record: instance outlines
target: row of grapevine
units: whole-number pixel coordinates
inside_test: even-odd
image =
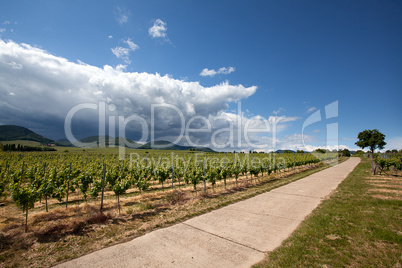
[[[383,157],[385,156],[375,158],[375,163],[379,166],[382,171],[386,171],[390,169],[390,167],[394,167],[395,170],[402,170],[402,156],[398,155],[393,155],[390,157]]]
[[[223,181],[226,188],[228,178],[233,178],[237,181],[240,174],[253,178],[261,174],[270,174],[278,170],[316,163],[322,160],[328,160],[331,156],[320,159],[310,154],[258,154],[254,155],[244,154],[176,154],[160,153],[151,155],[137,153],[134,158],[128,155],[125,159],[131,159],[127,162],[119,160],[118,155],[110,154],[78,154],[20,153],[9,152],[1,154],[0,167],[0,196],[5,195],[11,196],[12,200],[26,212],[26,223],[28,218],[28,210],[34,207],[35,202],[44,199],[47,212],[48,208],[47,202],[50,197],[65,203],[67,208],[69,193],[80,193],[85,201],[89,197],[96,198],[104,188],[115,193],[120,213],[120,197],[132,188],[136,188],[140,193],[147,190],[152,186],[160,185],[163,190],[166,182],[170,180],[173,186],[182,181],[193,186],[196,191],[198,183],[203,183],[205,191],[207,182],[214,187],[217,181]]]

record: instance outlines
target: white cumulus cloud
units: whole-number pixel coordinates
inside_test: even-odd
[[[282,107],[281,106],[278,110],[274,110],[272,113],[275,115],[278,115],[280,113],[285,111],[286,110]]]
[[[306,111],[306,113],[310,113],[318,109],[315,107],[311,107],[307,109],[309,110]]]
[[[213,69],[210,70],[206,68],[202,70],[200,74],[200,76],[211,76],[211,77],[216,75],[218,73]]]
[[[123,25],[127,23],[129,19],[130,12],[125,8],[117,7],[117,9],[115,13],[117,22],[122,26]]]
[[[216,69],[211,69],[205,68],[201,71],[200,76],[208,76],[212,77],[216,75],[217,74],[224,74],[226,75],[231,73],[235,71],[235,68],[233,67],[222,67],[218,69],[218,71],[214,70]]]
[[[99,106],[100,101],[114,106],[113,112],[108,111],[108,115],[120,116],[127,118],[134,115],[142,119],[147,123],[154,138],[169,137],[176,137],[182,128],[182,119],[186,122],[195,116],[214,119],[227,111],[230,102],[237,102],[254,94],[258,90],[256,86],[247,87],[240,84],[234,85],[225,82],[209,87],[202,86],[199,82],[189,82],[173,78],[167,75],[132,72],[125,72],[125,66],[121,65],[114,68],[107,65],[101,68],[80,62],[76,63],[61,57],[55,56],[41,49],[25,44],[19,44],[12,41],[4,41],[0,39],[0,111],[2,123],[22,125],[49,134],[51,138],[58,138],[64,136],[64,122],[67,114],[74,106],[89,103]],[[96,109],[84,109],[76,113],[73,119],[73,134],[86,136],[97,134],[99,117]],[[126,135],[133,139],[139,139],[144,132],[139,124],[134,123],[127,127]],[[125,43],[130,51],[138,49],[134,43],[127,39]],[[116,54],[123,58],[127,55],[124,49],[115,49]],[[153,105],[165,105],[178,108],[163,108],[159,107],[153,111]],[[202,140],[206,140],[211,133],[206,133]],[[219,127],[220,123],[213,123],[215,129]],[[192,138],[197,136],[190,133]]]
[[[153,38],[162,38],[167,39],[167,26],[166,22],[165,22],[160,19],[156,19],[154,22],[153,26],[148,29],[148,31],[149,35]]]
[[[111,49],[112,53],[118,58],[123,60],[128,64],[132,63],[131,62],[129,58],[131,50],[132,51],[138,50],[139,46],[132,42],[131,39],[127,38],[129,39],[123,40],[123,44],[124,43],[128,45],[128,47],[122,47],[118,46],[114,48]]]
[[[128,39],[122,41],[127,44],[132,51],[134,51],[139,48],[139,46],[132,42],[131,39],[128,38]]]
[[[235,71],[235,68],[234,67],[230,67],[226,68],[227,67],[222,67],[218,70],[218,74],[229,74]]]

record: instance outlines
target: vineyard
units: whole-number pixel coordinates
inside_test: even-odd
[[[184,154],[164,153],[148,153],[138,152],[127,155],[125,160],[119,160],[118,154],[82,153],[8,153],[2,153],[0,163],[0,197],[10,197],[25,213],[27,222],[29,209],[33,208],[36,202],[44,202],[46,211],[48,211],[48,199],[54,199],[68,207],[69,197],[81,198],[85,201],[101,196],[103,201],[104,191],[113,192],[116,197],[120,214],[120,197],[129,191],[136,191],[140,194],[146,191],[153,191],[164,190],[166,186],[179,188],[187,184],[191,184],[196,195],[199,188],[206,192],[208,188],[214,188],[217,182],[223,182],[225,189],[230,180],[237,186],[239,176],[244,176],[251,182],[260,175],[267,175],[286,169],[317,163],[323,160],[328,160],[335,155],[324,155],[322,160],[310,154],[236,154],[230,153],[210,154],[188,153]]]
[[[326,165],[322,162],[330,162],[338,159],[336,154],[274,154],[252,153],[248,154],[220,153],[205,153],[174,151],[133,150],[121,161],[116,150],[87,150],[65,152],[1,152],[0,164],[0,262],[6,267],[23,263],[27,265],[41,266],[45,263],[57,263],[115,243],[126,238],[140,235],[147,231],[197,215],[201,214],[224,205],[244,199],[298,179]],[[33,260],[30,256],[37,256]]]
[[[379,172],[383,172],[385,173],[391,169],[392,168],[396,173],[398,170],[402,170],[402,156],[399,154],[383,154],[377,156],[374,161],[378,167],[379,168]],[[378,171],[375,170],[374,173],[376,174]]]

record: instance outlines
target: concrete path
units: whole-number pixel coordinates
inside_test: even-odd
[[[338,185],[360,162],[360,158],[352,158],[336,166],[324,170],[297,181],[249,199],[225,207],[191,219],[167,228],[157,230],[128,242],[103,249],[59,265],[59,267],[158,267],[248,267],[262,260],[265,252],[271,251],[280,245],[297,227]]]

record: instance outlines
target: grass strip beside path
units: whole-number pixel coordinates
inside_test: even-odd
[[[330,198],[325,200],[299,227],[282,245],[272,252],[268,253],[265,259],[253,267],[401,267],[402,259],[402,173],[395,175],[380,175],[372,176],[371,171],[371,160],[362,158],[362,161],[339,186]]]

